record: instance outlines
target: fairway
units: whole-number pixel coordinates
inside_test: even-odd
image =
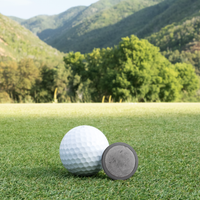
[[[116,199],[193,199],[195,200],[200,199],[200,103],[120,103],[106,103],[102,104],[98,103],[90,104],[0,104],[0,199]],[[97,174],[90,177],[81,177],[75,176],[67,172],[60,161],[59,150],[60,143],[65,134],[71,129],[80,125],[90,125],[96,127],[105,134],[110,144],[117,142],[123,142],[132,146],[137,153],[139,162],[137,172],[129,179],[124,181],[120,180],[111,180],[102,170]]]

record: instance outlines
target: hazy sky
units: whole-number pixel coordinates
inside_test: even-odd
[[[26,19],[33,17],[37,15],[44,15],[42,14],[51,15],[58,14],[65,11],[70,8],[73,7],[82,5],[87,6],[88,6],[98,1],[99,0],[0,0],[0,13],[7,16],[13,16],[21,18]]]

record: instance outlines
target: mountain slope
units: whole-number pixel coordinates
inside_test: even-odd
[[[109,21],[113,21],[117,17],[112,17],[112,9],[116,8],[115,14],[119,16],[120,14],[120,8],[123,13],[127,12],[129,5],[132,10],[137,1],[124,1],[117,5],[117,6],[103,12],[99,13],[91,18],[87,19],[83,22],[67,31],[64,32],[57,37],[55,36],[53,40],[50,39],[45,42],[65,52],[72,51],[79,51],[83,53],[90,52],[94,47],[97,48],[110,47],[118,44],[122,37],[129,36],[133,34],[137,35],[140,39],[148,36],[155,32],[157,32],[162,28],[174,22],[178,23],[186,20],[195,14],[198,15],[200,8],[200,0],[166,0],[155,5],[149,6],[150,3],[156,3],[152,1],[140,1],[138,2],[140,6],[146,2],[148,2],[148,6],[135,12],[135,13],[124,18],[120,21],[116,23],[112,24],[106,23]],[[107,24],[107,26],[102,26],[102,24]],[[95,28],[95,23],[97,25]]]
[[[64,12],[57,15],[47,16],[49,15],[40,15],[29,19],[22,22],[21,25],[25,26],[28,29],[32,31],[36,35],[44,30],[49,29],[55,29],[61,26],[63,26],[64,23],[66,23],[72,19],[77,16],[77,14],[86,8],[86,6],[77,6],[79,7],[75,7],[71,8]]]
[[[183,22],[175,23],[169,25],[164,27],[160,31],[155,33],[150,36],[146,37],[148,41],[156,46],[160,47],[160,51],[171,50],[173,51],[176,50],[182,51],[183,50],[189,50],[190,48],[192,53],[194,50],[189,43],[196,41],[200,41],[200,13],[199,16],[194,17]],[[191,47],[188,49],[188,45],[189,46]]]
[[[87,7],[81,6],[71,8],[64,12],[58,15],[52,16],[37,16],[28,20],[23,21],[21,24],[23,25],[34,33],[37,34],[40,39],[62,51],[67,52],[70,50],[76,51],[87,52],[91,50],[95,47],[102,47],[103,39],[100,43],[99,41],[94,42],[95,46],[93,46],[91,39],[99,39],[95,36],[93,37],[86,35],[86,39],[84,34],[87,34],[93,31],[97,31],[102,28],[109,27],[114,24],[136,12],[142,9],[156,4],[165,0],[99,0],[99,1]],[[87,45],[88,51],[80,44],[85,41]],[[76,43],[72,38],[77,37],[84,36],[78,39]],[[105,38],[104,34],[109,31],[106,30],[102,32],[102,37]],[[106,39],[110,41],[110,36]],[[113,40],[111,43],[113,47]],[[118,42],[121,38],[120,35]]]
[[[162,0],[155,1],[151,0],[125,0],[127,1],[122,1],[116,5],[112,7],[97,13],[88,18],[84,18],[82,22],[75,25],[70,28],[64,28],[69,26],[59,28],[59,31],[55,30],[53,35],[47,39],[43,40],[48,43],[48,44],[65,52],[72,51],[80,51],[83,53],[91,51],[95,47],[103,47],[112,46],[120,41],[122,36],[127,36],[125,33],[126,29],[118,29],[119,27],[117,23],[124,19],[126,24],[130,27],[130,21],[126,21],[127,17],[133,14],[133,13],[137,13],[145,8],[156,4]],[[119,35],[117,42],[116,41],[115,35]],[[110,30],[113,30],[114,33],[110,34]],[[99,2],[104,2],[103,0]],[[142,24],[137,24],[140,26]],[[135,22],[137,23],[137,19]],[[147,23],[148,22],[146,18]]]
[[[21,23],[26,20],[24,19],[23,19],[16,17],[12,16],[8,16],[9,18],[13,20],[19,22],[17,23]]]
[[[63,26],[70,28],[78,23],[79,23],[85,18],[87,18],[96,13],[100,12],[100,11],[108,8],[124,0],[101,0],[97,2],[87,7],[88,6],[81,6],[73,7],[60,14],[51,16],[46,15],[42,15],[31,18],[27,20],[22,20],[21,23],[19,18],[11,17],[14,20],[19,22],[34,33],[35,34],[39,36],[42,40],[44,40],[50,36],[53,32],[56,29]],[[40,34],[43,30],[49,30],[44,32],[46,33]]]
[[[19,61],[21,59],[25,57],[28,57],[38,61],[38,60],[43,61],[47,61],[56,63],[57,62],[62,62],[63,54],[56,49],[53,48],[42,41],[30,31],[22,26],[18,23],[5,16],[0,14],[0,60],[15,60]]]
[[[177,22],[176,23],[185,21],[193,16],[197,14],[198,15],[199,14],[200,6],[200,1],[198,0],[165,0],[165,2],[163,2],[157,5],[158,8],[156,9],[160,9],[162,5],[163,6],[166,6],[166,9],[161,14],[157,16],[147,25],[141,30],[138,33],[139,36],[142,37],[148,36],[155,32],[156,32],[167,25],[171,24],[175,22]]]
[[[199,76],[200,74],[200,13],[195,13],[195,14],[188,18],[188,20],[179,22],[180,23],[174,23],[167,26],[163,28],[158,32],[151,35],[151,36],[144,38],[146,39],[151,43],[154,45],[159,47],[162,52],[162,53],[170,62],[174,64],[178,62],[191,63],[194,67],[195,65],[196,72]]]
[[[60,25],[56,28],[52,29],[46,29],[40,32],[37,32],[38,36],[44,41],[50,45],[64,52],[75,51],[79,51],[82,53],[86,53],[91,51],[95,48],[102,48],[111,47],[118,44],[122,37],[125,37],[134,34],[141,38],[146,38],[153,44],[160,47],[162,52],[168,49],[174,50],[178,49],[181,50],[194,40],[192,33],[186,33],[191,35],[187,37],[187,41],[180,41],[182,37],[179,33],[180,29],[174,30],[176,32],[172,34],[171,29],[175,26],[182,26],[182,24],[196,16],[200,16],[199,10],[200,10],[200,0],[120,0],[116,1],[112,0],[101,0],[88,7],[83,8],[68,20],[64,20],[62,25]],[[199,31],[196,29],[192,30],[195,34],[199,35]],[[171,40],[165,38],[173,37],[168,34],[177,35]],[[164,32],[169,29],[171,31]]]

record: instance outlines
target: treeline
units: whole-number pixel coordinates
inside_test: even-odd
[[[61,64],[57,66],[52,66],[45,64],[41,64],[41,66],[37,67],[32,59],[23,59],[19,62],[11,61],[4,63],[0,61],[0,102],[18,102],[25,103],[29,102],[30,103],[34,102],[38,103],[47,102],[52,102],[55,88],[58,87],[60,92],[59,99],[60,102],[64,102],[68,101],[66,93],[67,93],[68,79],[69,73],[64,66]]]
[[[172,64],[159,52],[159,48],[152,45],[146,40],[140,40],[134,34],[130,37],[123,38],[119,44],[113,48],[101,49],[94,49],[91,53],[83,54],[79,52],[71,52],[64,57],[64,65],[51,66],[43,63],[39,68],[31,59],[24,59],[17,63],[13,61],[4,63],[0,62],[0,102],[35,102],[39,103],[44,102],[52,102],[54,94],[55,88],[58,88],[58,94],[57,96],[58,102],[100,102],[103,96],[109,97],[111,95],[114,102],[118,102],[121,98],[123,101],[166,102],[177,101],[186,96],[191,96],[195,94],[199,87],[199,81],[194,68],[191,64],[181,63]]]
[[[101,101],[102,96],[107,96],[112,95],[114,101],[119,101],[120,99],[127,100],[155,102],[161,101],[163,102],[167,102],[179,100],[186,94],[189,96],[195,94],[199,86],[199,81],[194,68],[191,64],[181,63],[172,64],[159,52],[159,48],[152,45],[146,40],[140,40],[132,34],[131,38],[123,38],[119,45],[113,48],[101,49],[95,49],[90,53],[84,55],[78,52],[75,53],[71,52],[64,57],[65,64],[66,69],[71,71],[69,78],[69,86],[73,100],[75,101],[79,100],[85,102],[90,101],[97,102]]]

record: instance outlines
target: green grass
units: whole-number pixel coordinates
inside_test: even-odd
[[[192,199],[196,200],[200,198],[200,103],[172,103],[126,104],[121,104],[0,104],[0,199],[116,199]],[[67,132],[74,127],[85,124],[93,126],[101,130],[106,136],[110,144],[117,142],[123,142],[127,143],[133,147],[137,153],[139,161],[138,169],[134,175],[129,179],[124,181],[120,180],[110,180],[102,170],[96,175],[89,177],[78,177],[68,173],[61,163],[59,155],[59,146],[62,139]]]

